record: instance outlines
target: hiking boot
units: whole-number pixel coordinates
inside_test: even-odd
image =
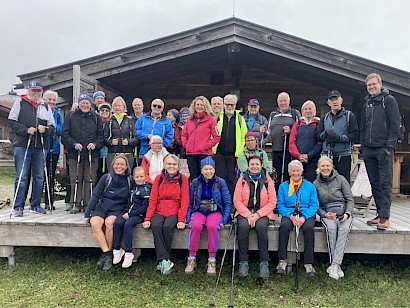
[[[165,258],[162,262],[161,267],[161,274],[166,275],[170,274],[173,266],[174,266],[174,263],[169,260],[165,260]]]
[[[111,254],[104,256],[104,260],[102,268],[103,271],[107,271],[112,268],[113,262],[113,258]]]
[[[50,209],[50,205],[45,205],[45,209],[51,211],[51,210],[54,211],[55,210],[55,206],[53,204]]]
[[[378,216],[377,215],[374,219],[370,220],[369,219],[366,223],[368,224],[366,225],[372,226],[376,225],[380,223],[380,217]]]
[[[81,206],[79,205],[74,205],[70,211],[70,214],[77,214],[81,212]]]
[[[246,277],[248,274],[249,268],[248,261],[240,261],[239,264],[239,271],[238,273],[240,277]]]
[[[380,221],[381,222],[377,224],[377,229],[380,230],[386,230],[388,228],[390,224],[389,219],[383,218],[381,218]]]
[[[69,203],[66,203],[65,206],[64,210],[67,211],[71,211],[71,210],[73,207],[73,205]]]
[[[337,280],[339,279],[338,270],[337,264],[331,264],[327,269],[326,272],[330,275],[328,276]]]
[[[97,267],[101,269],[103,267],[104,263],[104,259],[105,255],[103,253],[100,257],[100,258],[97,263]]]
[[[17,208],[12,211],[12,215],[15,217],[23,217],[23,209],[21,208]]]
[[[125,252],[122,248],[118,250],[116,249],[113,250],[113,263],[114,265],[118,264],[121,260],[125,253]]]
[[[213,276],[216,275],[216,260],[212,260],[208,259],[207,271],[207,275]]]
[[[312,264],[306,264],[304,265],[306,272],[306,273],[308,277],[312,277],[315,276],[315,272],[316,273],[314,268]]]
[[[188,257],[187,264],[185,269],[185,273],[188,274],[193,274],[197,266],[196,262],[196,258],[194,257]]]
[[[268,278],[269,276],[269,265],[268,261],[263,261],[261,262],[260,263],[260,268],[259,277],[264,278]]]
[[[45,209],[40,206],[39,206],[35,208],[30,208],[29,212],[31,213],[40,214],[45,214],[47,213]]]
[[[129,252],[125,253],[124,260],[122,264],[122,268],[127,268],[131,266],[133,262],[134,256],[134,254],[132,253],[127,253]]]
[[[285,275],[286,273],[287,264],[286,260],[279,260],[279,262],[276,268],[276,273]]]
[[[342,270],[340,265],[338,263],[337,265],[337,271],[339,278],[340,278],[344,277],[344,273],[343,270]]]

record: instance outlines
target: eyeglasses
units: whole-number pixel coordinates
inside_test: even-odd
[[[150,144],[157,145],[162,145],[162,142],[153,142]]]
[[[256,108],[260,106],[254,105],[249,105],[250,108]]]
[[[249,140],[245,140],[245,142],[256,142],[256,140],[255,139],[251,139]]]
[[[226,107],[235,107],[235,104],[225,104]]]
[[[160,105],[152,104],[152,107],[160,109],[161,108],[163,107]]]
[[[101,109],[100,112],[110,112],[110,110],[106,109]]]

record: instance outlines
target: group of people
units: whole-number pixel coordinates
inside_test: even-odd
[[[275,206],[281,216],[277,273],[286,273],[287,246],[289,233],[294,227],[303,231],[305,243],[304,262],[308,276],[314,276],[314,241],[313,228],[318,213],[327,232],[331,265],[327,270],[330,277],[337,279],[344,276],[340,266],[352,220],[353,199],[350,187],[351,144],[360,136],[355,114],[342,107],[343,100],[340,91],[330,91],[327,102],[331,110],[321,118],[316,117],[316,104],[309,99],[302,105],[301,112],[290,107],[290,94],[281,91],[277,98],[278,108],[271,113],[268,119],[259,113],[260,104],[257,99],[250,99],[246,113],[243,117],[236,108],[238,98],[230,93],[224,97],[213,97],[210,103],[205,96],[197,96],[188,108],[164,112],[165,103],[160,99],[153,99],[149,113],[143,113],[143,101],[137,97],[132,103],[133,112],[128,116],[124,99],[116,96],[111,105],[105,102],[105,94],[99,90],[92,96],[81,94],[69,113],[63,118],[55,105],[59,94],[47,90],[42,98],[42,84],[33,80],[28,87],[28,94],[17,99],[10,112],[9,121],[13,134],[16,174],[15,197],[12,214],[17,217],[22,217],[30,169],[33,177],[33,186],[30,211],[45,214],[40,201],[47,161],[53,174],[60,137],[66,151],[70,183],[72,192],[65,209],[74,215],[84,210],[84,218],[90,222],[95,237],[103,252],[98,264],[104,271],[123,260],[122,267],[129,267],[134,257],[132,253],[132,227],[139,223],[145,228],[152,228],[158,264],[157,269],[163,274],[169,274],[174,264],[169,259],[174,228],[183,229],[189,224],[189,254],[185,273],[192,274],[196,267],[196,254],[203,225],[207,228],[209,256],[207,274],[215,274],[220,226],[230,221],[230,211],[234,207],[239,249],[239,275],[248,276],[248,260],[249,230],[256,229],[260,261],[260,277],[269,277],[268,224],[275,219],[273,212]],[[392,160],[399,129],[399,114],[397,102],[382,85],[379,74],[370,74],[366,80],[368,92],[361,117],[361,140],[363,153],[379,215],[368,222],[381,230],[388,228],[390,216]],[[180,158],[186,159],[189,169],[189,179],[179,171]],[[272,171],[269,166],[268,155],[263,149],[267,142],[272,142]],[[52,199],[45,203],[52,210]],[[125,248],[120,248],[123,235]]]

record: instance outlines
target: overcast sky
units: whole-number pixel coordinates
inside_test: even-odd
[[[1,0],[0,9],[0,54],[0,94],[5,94],[12,88],[12,84],[21,82],[16,75],[31,72],[75,61],[176,33],[231,17],[233,13],[233,0],[146,0],[38,0],[34,1],[20,0]],[[235,16],[261,25],[404,70],[410,71],[410,24],[408,14],[410,10],[410,1],[404,0],[235,0]]]

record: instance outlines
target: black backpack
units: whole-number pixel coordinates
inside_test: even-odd
[[[399,133],[397,142],[400,143],[404,141],[405,139],[405,129],[404,120],[404,116],[401,115],[400,110],[399,111],[400,122],[399,125]],[[386,107],[385,104],[385,100],[383,96],[382,101],[382,106],[386,113],[386,117],[387,115]]]

